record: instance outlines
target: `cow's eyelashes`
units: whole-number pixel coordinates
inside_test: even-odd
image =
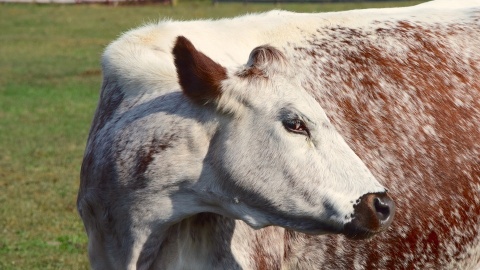
[[[301,134],[309,137],[310,136],[310,132],[305,123],[305,122],[300,119],[296,118],[297,119],[293,119],[283,120],[282,122],[285,128],[290,132],[298,134]]]

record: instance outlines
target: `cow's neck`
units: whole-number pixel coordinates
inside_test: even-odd
[[[166,232],[156,260],[153,269],[255,269],[280,269],[284,256],[284,229],[277,227],[270,227],[259,230],[253,230],[245,223],[215,214],[201,213],[185,219],[169,228]],[[231,247],[235,247],[233,251]]]
[[[232,265],[231,269],[240,269],[237,265],[230,249],[230,244],[235,226],[235,221],[215,214],[205,213],[201,213],[185,219],[171,226],[165,231],[165,235],[158,254],[154,269],[213,269],[223,265]]]

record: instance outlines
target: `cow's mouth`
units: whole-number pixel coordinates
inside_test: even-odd
[[[348,238],[354,240],[361,240],[370,238],[381,231],[374,231],[361,227],[355,225],[351,222],[350,222],[345,225],[344,230],[342,233]]]

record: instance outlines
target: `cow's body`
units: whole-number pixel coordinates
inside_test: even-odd
[[[125,112],[136,103],[154,99],[157,95],[153,88],[172,93],[178,86],[171,50],[176,36],[185,35],[201,51],[214,60],[227,66],[238,66],[244,63],[252,49],[263,44],[269,44],[281,50],[293,67],[290,72],[302,75],[303,86],[320,104],[334,125],[377,178],[388,188],[399,208],[396,219],[388,231],[366,241],[352,241],[340,236],[311,236],[279,227],[269,227],[255,231],[243,222],[218,215],[205,213],[186,218],[170,227],[152,265],[162,269],[237,269],[474,269],[480,266],[480,1],[437,1],[409,8],[355,11],[320,14],[296,14],[278,11],[219,21],[167,22],[146,26],[128,33],[109,47],[104,56],[105,84],[112,83],[123,86],[123,92],[112,90],[102,97],[89,140],[116,114]],[[78,209],[85,215],[85,207],[96,207],[85,203],[99,195],[88,191],[103,188],[108,191],[108,183],[92,184],[82,178]],[[98,145],[89,141],[81,176],[86,178],[102,151],[92,152]],[[137,170],[145,171],[151,161],[128,155],[123,162],[138,163]],[[142,151],[157,154],[169,147],[169,139],[154,148],[147,147]],[[92,231],[93,221],[83,216],[87,229]],[[145,182],[137,181],[134,190],[144,188]],[[141,204],[146,202],[125,200],[124,204]],[[133,239],[125,239],[117,245],[128,245]],[[125,143],[126,147],[137,148],[146,146]],[[103,251],[98,251],[97,258],[104,256]],[[107,162],[102,166],[114,166]]]

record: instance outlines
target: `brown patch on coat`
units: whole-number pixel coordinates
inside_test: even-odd
[[[135,190],[147,188],[149,179],[145,174],[156,155],[168,148],[172,147],[173,143],[179,137],[173,133],[170,136],[162,138],[158,140],[155,137],[150,144],[147,150],[139,151],[137,158],[137,163],[135,167],[134,177],[135,181],[133,181],[130,187]]]
[[[283,257],[284,254],[276,254],[276,248],[271,248],[274,246],[276,247],[282,243],[275,242],[276,238],[272,238],[272,235],[278,234],[277,229],[272,227],[268,227],[255,232],[255,236],[254,247],[252,251],[252,259],[254,263],[255,269],[260,270],[280,270],[281,268]]]
[[[340,247],[336,246],[338,236],[328,236],[328,247],[323,268],[342,268],[354,265],[345,258],[357,258],[365,269],[413,269],[428,265],[433,268],[438,268],[476,256],[467,250],[479,239],[480,206],[479,202],[480,196],[474,185],[480,186],[479,157],[471,154],[479,150],[480,132],[478,128],[480,101],[480,76],[480,57],[478,49],[467,58],[459,50],[473,49],[452,47],[449,39],[461,38],[467,39],[480,33],[479,25],[418,25],[411,22],[401,21],[391,27],[377,28],[375,39],[370,38],[370,33],[354,31],[345,28],[331,29],[327,32],[330,36],[324,40],[311,40],[312,47],[294,49],[304,57],[330,59],[321,66],[313,65],[308,68],[324,76],[325,86],[306,83],[306,88],[316,98],[352,148],[389,190],[398,207],[396,219],[387,233],[383,233],[366,242],[346,242]],[[381,41],[387,38],[405,48],[404,55],[396,56],[382,49]],[[335,86],[335,92],[327,96],[318,89]],[[382,167],[376,166],[373,156],[380,161],[387,155],[389,160]],[[401,143],[406,140],[410,143],[406,149]],[[435,134],[430,134],[426,128],[433,130]],[[405,191],[402,186],[412,186]],[[401,95],[408,101],[397,98]]]

